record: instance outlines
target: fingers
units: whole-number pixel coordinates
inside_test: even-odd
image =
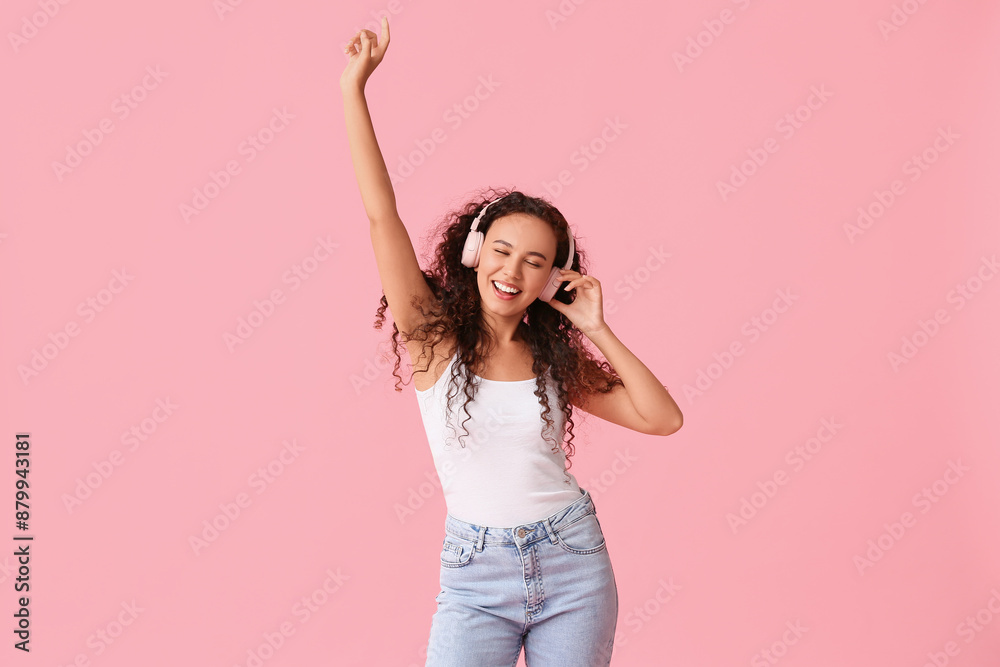
[[[369,35],[374,35],[368,31],[362,30],[355,34],[349,41],[345,47],[344,51],[349,54],[353,54],[360,51],[363,46],[362,37],[367,31]]]
[[[384,51],[388,45],[390,40],[389,25],[387,16],[382,16],[382,26],[381,37],[379,43],[379,50]]]
[[[348,43],[344,50],[348,55],[353,55],[360,50],[361,43],[360,38],[361,32],[356,33]]]
[[[381,23],[382,25],[381,34],[377,39],[375,33],[365,30],[371,42],[370,55],[375,59],[376,63],[380,62],[386,50],[390,40],[388,21],[387,17],[383,16]]]
[[[355,53],[364,54],[370,57],[373,55],[380,58],[385,51],[390,41],[390,34],[388,22],[388,18],[383,16],[381,22],[381,36],[377,36],[374,32],[364,29],[355,34],[343,51],[350,56]]]
[[[588,274],[583,274],[573,270],[560,269],[560,279],[567,282],[565,288],[567,291],[575,288],[579,286],[593,286],[587,279],[594,278]],[[599,282],[594,279],[594,282]]]

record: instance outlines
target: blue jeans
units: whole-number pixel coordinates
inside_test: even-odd
[[[515,667],[523,646],[528,667],[604,667],[610,664],[618,613],[617,587],[604,537],[590,493],[582,489],[580,498],[561,510],[537,522],[510,528],[475,526],[446,515],[437,607],[432,619],[426,666]]]

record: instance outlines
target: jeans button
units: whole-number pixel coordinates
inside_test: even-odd
[[[522,527],[520,530],[519,528],[517,535],[519,536],[518,537],[522,538],[525,536],[526,532]]]

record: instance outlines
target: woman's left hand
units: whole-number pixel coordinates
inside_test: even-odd
[[[607,326],[603,317],[603,297],[600,283],[593,275],[585,275],[573,270],[560,270],[562,279],[570,282],[563,288],[568,291],[575,289],[576,293],[574,301],[568,305],[558,301],[554,298],[547,303],[569,319],[577,329],[589,336]]]

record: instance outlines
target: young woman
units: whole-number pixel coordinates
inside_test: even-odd
[[[402,337],[413,363],[415,391],[447,506],[437,607],[431,623],[427,666],[516,665],[522,647],[530,667],[609,665],[618,614],[617,586],[593,499],[569,472],[574,407],[643,434],[668,435],[682,427],[682,413],[658,378],[618,340],[603,319],[601,282],[584,272],[586,260],[562,214],[548,202],[508,189],[477,200],[444,217],[431,271],[424,273],[419,267],[410,238],[397,213],[394,193],[374,132],[364,94],[366,81],[383,58],[389,43],[388,21],[383,18],[381,37],[363,29],[344,50],[349,60],[340,79],[350,148],[384,293],[375,326],[381,328],[386,308],[392,310],[396,376],[399,367],[398,336]],[[599,364],[584,346],[585,335],[608,360]],[[568,433],[568,455],[560,446]]]

